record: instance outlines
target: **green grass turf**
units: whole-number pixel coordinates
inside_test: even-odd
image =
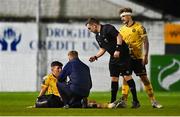
[[[1,92],[0,95],[0,116],[5,116],[3,115],[10,116],[14,115],[21,116],[72,116],[77,116],[79,115],[84,116],[88,115],[89,116],[121,116],[119,115],[128,116],[141,116],[139,115],[146,116],[155,116],[153,115],[162,116],[175,116],[180,115],[180,92],[155,92],[155,93],[157,100],[165,107],[162,109],[154,109],[152,108],[150,103],[145,92],[139,92],[138,95],[141,105],[141,107],[137,109],[132,109],[130,108],[131,104],[131,96],[129,96],[128,105],[128,107],[124,109],[73,109],[53,108],[25,108],[28,106],[33,105],[36,98],[38,94],[37,92],[10,92],[12,93],[5,92]],[[103,102],[105,103],[109,101],[110,97],[110,92],[92,92],[90,96],[90,99],[95,100],[98,102]],[[119,94],[118,97],[120,97]]]

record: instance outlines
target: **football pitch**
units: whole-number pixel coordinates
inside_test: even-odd
[[[128,107],[123,109],[120,108],[116,109],[98,109],[94,108],[84,109],[74,109],[54,108],[26,108],[29,106],[33,105],[35,101],[38,94],[37,92],[0,92],[0,116],[180,116],[180,92],[155,92],[156,98],[164,107],[165,108],[160,109],[156,109],[152,108],[150,103],[145,92],[138,92],[139,102],[140,100],[141,106],[141,107],[137,109],[132,109],[130,108],[131,104],[131,96],[129,96],[128,105]],[[106,103],[109,101],[110,97],[110,92],[92,92],[90,95],[90,99],[102,103]],[[119,94],[118,97],[120,97]]]

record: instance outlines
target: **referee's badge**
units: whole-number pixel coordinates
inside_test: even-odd
[[[104,40],[104,42],[108,43],[108,41],[105,37]]]
[[[127,69],[126,74],[129,74],[131,72],[129,71]]]

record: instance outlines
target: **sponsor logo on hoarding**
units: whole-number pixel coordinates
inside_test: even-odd
[[[161,91],[180,91],[180,86],[179,88],[180,82],[180,56],[178,55],[155,55],[151,56],[151,81],[154,88],[154,90]]]
[[[87,52],[87,51],[94,52],[92,51],[97,51],[99,48],[98,44],[95,40],[94,38],[95,35],[92,34],[87,30],[83,28],[72,28],[72,29],[68,27],[48,27],[41,31],[45,32],[41,35],[45,37],[40,37],[44,39],[42,40],[32,40],[29,42],[29,46],[31,50],[44,50],[53,51],[57,51],[62,50],[60,51],[77,50]]]
[[[0,50],[3,51],[17,51],[17,47],[21,40],[21,33],[19,33],[11,27],[7,27],[9,28],[4,28],[4,29],[0,35],[3,35],[1,36],[0,37]]]
[[[164,28],[166,29],[164,29],[165,31],[164,30],[165,35],[164,33],[165,37],[165,43],[168,44],[180,44],[180,24],[171,24],[167,23],[169,24],[165,24]]]
[[[158,81],[162,88],[166,90],[170,90],[170,86],[179,81],[180,81],[180,62],[178,60],[174,59],[173,59],[172,63],[169,64],[163,67],[160,71],[158,75]],[[161,67],[160,65],[159,68]]]

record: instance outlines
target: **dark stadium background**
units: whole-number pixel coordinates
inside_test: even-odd
[[[158,10],[162,12],[165,18],[166,18],[166,16],[170,15],[174,17],[175,18],[176,18],[180,17],[180,11],[179,13],[180,9],[180,0],[130,0],[130,1],[138,3],[144,5],[148,7],[150,7],[154,9]]]

